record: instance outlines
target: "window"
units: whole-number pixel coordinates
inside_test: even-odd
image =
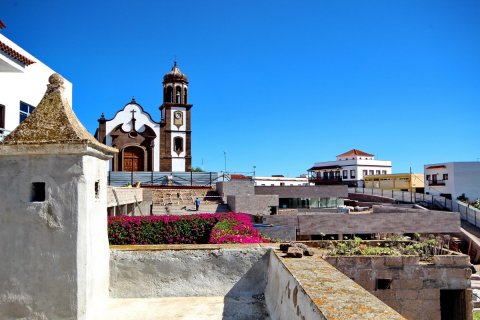
[[[175,137],[174,140],[174,151],[179,155],[182,151],[183,153],[183,138],[179,137]]]
[[[443,174],[443,180],[448,180],[448,174]]]
[[[166,89],[164,98],[164,102],[173,102],[173,88],[170,86],[169,85]]]
[[[387,172],[386,170],[382,170],[382,174],[384,175],[388,173]]]
[[[350,170],[350,178],[352,178],[352,179],[356,177],[356,174],[355,170]]]
[[[380,170],[376,170],[376,174],[379,175],[380,174]]]
[[[0,105],[0,130],[5,128],[5,107],[4,105]]]
[[[31,197],[30,201],[33,202],[41,202],[45,201],[45,182],[33,182],[31,188]]]
[[[176,98],[176,103],[181,103],[181,89],[178,85],[176,88],[176,94],[175,92]]]
[[[369,170],[369,175],[374,175],[374,170]]]
[[[20,116],[19,118],[21,124],[34,110],[36,108],[24,102],[20,101]]]
[[[188,93],[187,92],[187,88],[184,88],[184,103],[186,104],[188,100],[187,99]]]
[[[368,174],[367,170],[363,170],[363,172],[362,170],[363,176],[367,176]]]
[[[392,279],[376,279],[376,290],[382,290],[391,289]]]
[[[95,191],[95,198],[99,199],[97,198],[99,198],[100,187],[100,183],[99,181],[95,181],[94,189]]]
[[[430,175],[426,175],[426,180],[429,181],[431,180],[431,176]]]
[[[348,177],[348,170],[343,170],[342,173],[343,179],[347,179]]]

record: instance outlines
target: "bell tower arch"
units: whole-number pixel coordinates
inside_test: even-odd
[[[186,75],[181,72],[175,60],[173,67],[163,78],[163,103],[160,107],[161,117],[161,125],[160,134],[161,138],[160,147],[160,171],[181,171],[179,172],[191,171],[191,110],[192,104],[188,104],[188,80]]]

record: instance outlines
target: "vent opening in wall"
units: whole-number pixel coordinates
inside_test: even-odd
[[[382,290],[391,289],[392,279],[376,279],[376,290]]]
[[[45,192],[45,182],[33,182],[32,185],[31,190],[31,194],[30,201],[33,202],[44,202],[46,193]]]
[[[100,187],[100,183],[99,181],[95,181],[95,198],[99,199],[97,198],[99,198]]]

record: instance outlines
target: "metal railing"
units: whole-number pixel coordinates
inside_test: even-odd
[[[221,172],[156,172],[152,171],[142,172],[127,172],[109,171],[108,178],[108,186],[121,186],[132,185],[137,182],[146,185],[160,185],[183,186],[211,186],[219,181],[226,181],[230,180],[230,174]]]
[[[451,200],[439,195],[429,195],[422,193],[418,193],[406,191],[390,190],[354,187],[356,188],[349,188],[348,193],[357,193],[369,195],[380,196],[392,199],[399,202],[410,203],[417,203],[421,205],[429,205],[455,212],[459,212],[461,219],[470,223],[480,228],[480,210],[466,203],[456,200]]]

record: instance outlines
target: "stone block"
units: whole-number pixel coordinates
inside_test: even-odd
[[[336,266],[337,264],[337,257],[331,256],[327,256],[323,258],[325,261],[333,266]]]
[[[392,283],[392,289],[416,289],[416,290],[424,288],[423,287],[423,280],[421,279],[403,279],[405,280],[394,281],[394,283]]]
[[[418,256],[402,256],[402,262],[404,266],[411,265],[418,265],[420,261],[420,257]]]
[[[438,266],[454,265],[454,256],[444,255],[442,256],[434,256],[433,259],[433,263]]]
[[[418,297],[419,299],[426,300],[434,300],[439,301],[440,295],[440,289],[428,288],[430,289],[425,289],[419,290]]]
[[[386,257],[385,258],[385,266],[394,267],[399,267],[399,268],[403,266],[402,257],[403,256],[388,256]]]
[[[397,299],[402,300],[416,300],[418,297],[418,290],[408,289],[405,289],[401,290],[396,290],[396,292],[395,294]]]
[[[375,269],[384,267],[385,263],[385,257],[372,257],[371,260],[372,268]]]
[[[296,258],[301,258],[303,255],[303,250],[297,247],[289,247],[287,251],[287,257]]]

